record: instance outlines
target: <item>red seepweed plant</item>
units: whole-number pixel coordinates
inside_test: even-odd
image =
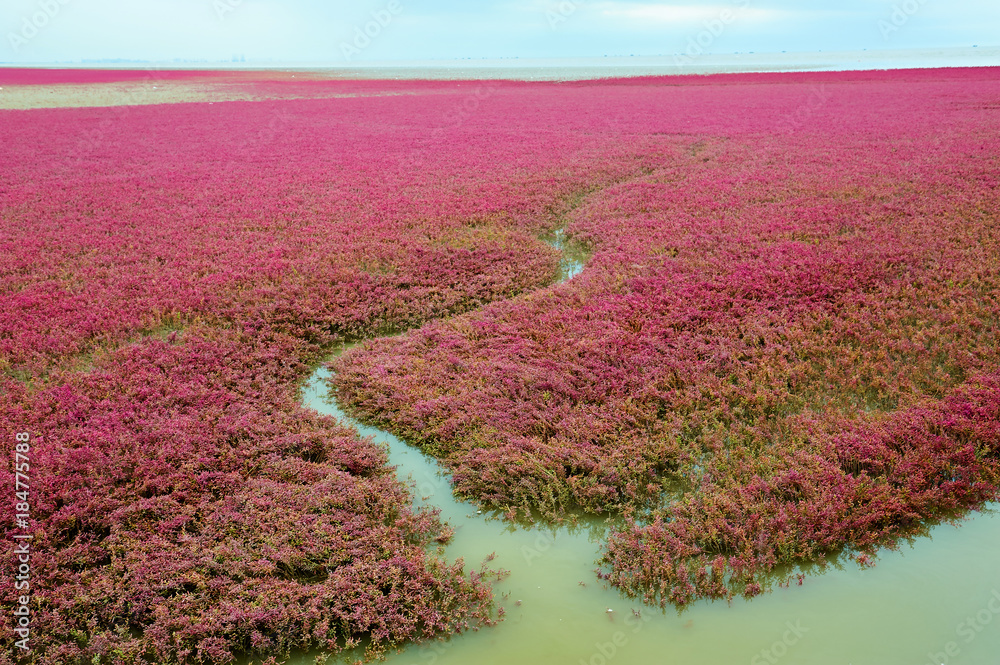
[[[653,602],[683,602],[765,589],[768,571],[851,547],[868,553],[951,511],[976,508],[997,488],[997,73],[991,69],[906,72],[726,76],[562,83],[256,81],[262,94],[295,92],[302,100],[135,106],[127,114],[99,108],[1,112],[0,135],[0,438],[32,432],[33,646],[29,662],[203,663],[367,642],[370,652],[496,620],[486,574],[443,560],[426,547],[446,533],[434,514],[415,511],[377,448],[297,405],[297,384],[337,341],[417,328],[405,336],[372,341],[337,362],[337,390],[356,412],[407,436],[450,466],[457,493],[500,507],[555,516],[570,507],[632,516],[607,543],[605,575],[622,589]],[[536,238],[562,224],[593,255],[584,273],[553,288],[559,256]],[[10,614],[0,617],[5,646],[12,635]]]

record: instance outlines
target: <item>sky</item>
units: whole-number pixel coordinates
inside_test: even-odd
[[[30,64],[119,60],[158,62],[185,61],[350,65],[394,61],[448,59],[581,57],[796,52],[986,46],[1000,46],[1000,0],[680,0],[676,2],[595,0],[123,0],[0,0],[0,62]]]

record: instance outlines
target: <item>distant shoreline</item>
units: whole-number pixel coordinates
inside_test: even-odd
[[[852,71],[1000,66],[1000,46],[979,46],[975,47],[905,50],[877,50],[798,53],[744,53],[719,55],[678,54],[661,56],[621,56],[545,59],[506,58],[502,59],[430,60],[409,62],[337,63],[286,63],[166,62],[0,63],[0,69],[30,68],[47,69],[213,71],[254,72],[302,72],[334,79],[440,79],[579,80],[677,75],[699,75],[733,73],[754,73]]]

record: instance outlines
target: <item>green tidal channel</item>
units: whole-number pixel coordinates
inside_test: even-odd
[[[494,585],[495,596],[507,614],[500,625],[421,645],[411,645],[386,657],[388,665],[743,665],[1000,665],[1000,516],[991,512],[978,513],[960,525],[940,524],[929,527],[926,535],[882,554],[874,567],[864,569],[849,559],[835,560],[824,570],[803,570],[805,582],[775,589],[750,601],[697,602],[681,613],[646,606],[621,594],[596,577],[596,562],[608,526],[601,519],[581,520],[575,525],[525,527],[504,522],[452,496],[449,480],[435,460],[386,431],[356,423],[331,400],[328,391],[329,370],[321,366],[309,379],[302,392],[304,406],[337,418],[385,448],[399,478],[412,486],[415,505],[435,506],[456,534],[444,551],[449,560],[463,558],[469,570],[495,554],[488,566],[511,571],[508,577]],[[564,260],[563,280],[572,278],[583,265]],[[293,658],[289,665],[313,664],[314,655]]]

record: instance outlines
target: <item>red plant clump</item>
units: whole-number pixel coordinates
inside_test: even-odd
[[[433,513],[411,511],[406,493],[385,464],[384,452],[330,421],[300,409],[287,389],[301,372],[302,343],[292,339],[264,339],[208,330],[188,332],[173,341],[152,340],[115,352],[93,372],[56,376],[51,387],[30,395],[24,387],[7,383],[8,397],[23,406],[3,415],[27,432],[41,433],[31,456],[33,504],[32,579],[40,605],[33,623],[36,662],[67,663],[107,657],[114,662],[229,662],[232,652],[287,653],[290,649],[320,646],[335,651],[368,635],[376,645],[427,637],[491,619],[492,595],[474,571],[469,579],[458,564],[452,566],[427,555],[423,549],[444,534]]]
[[[612,583],[651,602],[684,604],[699,597],[753,596],[767,585],[767,574],[784,565],[820,560],[843,547],[866,551],[917,531],[927,519],[978,506],[998,493],[1000,235],[997,226],[1000,116],[990,109],[1000,90],[996,71],[979,72],[814,75],[811,86],[773,87],[774,77],[728,77],[728,85],[645,91],[668,108],[688,108],[666,117],[632,112],[614,127],[623,138],[667,127],[687,133],[649,172],[591,193],[567,216],[567,233],[594,251],[588,269],[567,284],[357,349],[337,360],[335,386],[356,412],[405,436],[446,461],[458,493],[510,512],[623,511],[633,519],[611,538],[603,560]],[[738,109],[727,126],[718,127],[718,115]]]

